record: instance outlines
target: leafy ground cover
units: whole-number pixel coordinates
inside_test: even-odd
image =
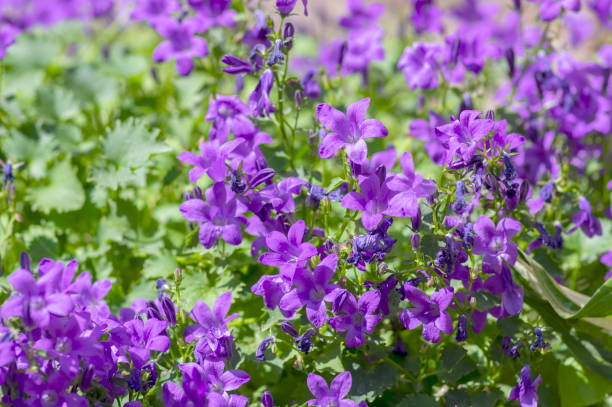
[[[349,0],[339,19],[324,21],[315,1],[167,0],[0,0],[0,157],[4,171],[0,200],[0,382],[3,405],[30,406],[344,406],[612,406],[612,152],[610,148],[612,93],[611,3],[606,0],[484,2],[471,0],[452,5],[430,0],[409,1],[409,16],[384,15],[386,3]],[[315,40],[308,22],[332,25],[340,37]],[[387,26],[401,20],[399,33]]]

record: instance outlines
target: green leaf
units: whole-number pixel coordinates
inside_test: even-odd
[[[558,372],[559,395],[562,407],[579,407],[588,406],[603,401],[612,390],[612,381],[608,380],[600,375],[584,367],[573,357],[569,357],[563,361],[559,367]]]
[[[124,122],[117,121],[112,129],[107,130],[107,135],[102,141],[102,146],[104,154],[110,161],[120,166],[126,166],[130,168],[136,168],[144,166],[148,164],[151,155],[166,152],[170,150],[167,145],[156,141],[159,130],[149,131],[142,121],[131,118]]]
[[[473,293],[472,292],[472,296],[476,299],[477,303],[476,307],[478,311],[482,311],[483,312],[488,310],[498,305],[499,305],[499,299],[492,294],[484,290],[480,290]]]
[[[55,165],[49,172],[50,185],[34,188],[29,191],[28,199],[36,210],[39,210],[47,214],[52,210],[59,212],[67,212],[77,210],[81,208],[85,202],[85,192],[73,169],[68,161],[64,161]]]
[[[149,279],[153,279],[161,277],[165,277],[173,273],[177,266],[176,260],[174,256],[167,252],[162,252],[152,257],[145,262],[143,270],[143,278]]]
[[[55,155],[56,141],[51,135],[42,135],[37,139],[33,139],[25,136],[19,132],[15,131],[10,136],[6,144],[6,154],[16,162],[24,161],[27,166],[23,169],[16,170],[16,177],[22,171],[27,171],[33,178],[38,179],[48,175],[46,171],[46,167],[49,160]]]
[[[57,87],[50,88],[48,87],[38,88],[36,102],[37,110],[45,116],[62,121],[65,121],[75,117],[79,113],[80,107],[72,94],[65,89]]]
[[[432,396],[424,394],[409,394],[396,406],[401,407],[412,407],[416,406],[423,407],[439,407],[440,405]]]

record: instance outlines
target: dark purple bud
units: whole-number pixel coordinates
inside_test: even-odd
[[[457,37],[453,39],[453,40],[450,47],[450,59],[451,65],[456,65],[458,61],[460,50],[462,43],[462,42],[460,38]]]
[[[415,231],[419,231],[421,227],[422,222],[422,218],[420,208],[419,206],[417,209],[417,214],[411,218],[412,229]]]
[[[22,252],[20,255],[20,267],[25,270],[31,271],[31,261],[29,256],[27,252]]]
[[[234,193],[240,194],[244,193],[248,188],[247,184],[243,182],[239,172],[237,171],[232,171],[231,178],[230,187],[231,191],[236,192]]]
[[[293,44],[293,39],[295,32],[295,31],[294,27],[292,23],[288,22],[289,23],[286,23],[284,28],[283,35],[284,47],[290,50],[292,48]]]
[[[175,306],[173,302],[167,294],[166,294],[161,297],[160,301],[165,318],[171,326],[176,325],[176,310]]]
[[[154,301],[147,301],[146,306],[147,314],[147,318],[150,319],[154,319],[163,320],[162,314]]]
[[[302,335],[295,339],[296,344],[299,351],[303,352],[304,354],[308,354],[312,346],[312,342],[311,337],[316,333],[316,329],[310,328]]]
[[[505,52],[505,57],[508,64],[508,73],[510,78],[514,78],[515,74],[515,54],[513,48],[507,48]]]
[[[338,59],[338,66],[340,66],[340,68],[343,64],[344,58],[346,54],[348,48],[348,44],[345,40],[341,45],[339,52]]]
[[[294,338],[297,338],[299,335],[299,333],[293,326],[289,321],[283,321],[279,323],[281,330],[288,334]]]
[[[274,342],[275,338],[273,337],[269,337],[265,339],[258,345],[255,355],[256,359],[260,360],[261,361],[266,361],[265,352],[268,348],[272,342]]]
[[[556,248],[562,248],[563,246],[562,230],[562,226],[560,222],[556,221],[555,221],[554,225],[555,229],[555,238]]]
[[[410,239],[411,245],[414,251],[417,251],[420,245],[421,236],[417,233],[413,233],[410,237]]]
[[[264,168],[257,172],[252,178],[250,184],[252,188],[254,188],[263,183],[266,183],[270,181],[274,178],[275,174],[275,173],[274,169],[270,168]]]
[[[452,205],[452,208],[455,213],[460,214],[464,212],[467,207],[467,203],[464,196],[465,192],[465,187],[463,181],[457,181],[456,186],[455,196],[455,200]]]
[[[554,182],[551,181],[543,186],[540,192],[540,196],[543,201],[549,203],[552,201],[553,194],[554,190]]]
[[[193,192],[185,192],[183,195],[183,201],[185,202],[190,200],[195,199],[192,193]]]
[[[466,340],[468,336],[468,332],[467,330],[468,324],[468,320],[466,316],[467,315],[461,314],[458,319],[457,328],[456,338],[457,342],[461,342]]]
[[[514,6],[517,11],[520,11],[521,9],[521,0],[514,0]]]
[[[156,280],[156,290],[161,291],[168,290],[169,288],[169,287],[166,280],[164,278],[160,278]]]
[[[536,341],[531,345],[530,346],[530,351],[534,351],[539,348],[543,349],[547,348],[549,344],[544,341],[543,334],[541,330],[542,329],[536,328],[535,327],[534,332],[536,335]]]
[[[262,395],[261,401],[264,407],[274,407],[273,398],[270,392],[271,391],[264,391]]]
[[[404,343],[400,336],[397,336],[394,348],[393,347],[392,353],[399,356],[407,356],[408,353]]]
[[[231,359],[233,353],[232,349],[233,345],[233,337],[230,335],[226,335],[221,338],[218,343],[217,354],[220,357],[226,359]]]
[[[282,40],[276,40],[273,50],[272,54],[269,57],[267,61],[267,66],[271,66],[275,65],[284,61],[284,56],[281,51],[282,44]]]
[[[386,181],[386,168],[385,166],[381,164],[376,168],[375,172],[381,185]]]
[[[296,90],[294,95],[296,107],[301,108],[303,105],[303,95],[302,91],[298,89],[299,90]]]
[[[80,385],[79,386],[82,390],[86,390],[90,387],[94,374],[94,366],[90,363],[85,369],[84,367],[81,377]]]
[[[459,115],[462,111],[467,110],[473,110],[473,105],[471,97],[472,96],[468,93],[464,93],[462,97],[462,101],[459,108]]]
[[[492,110],[488,110],[485,114],[485,119],[491,120],[495,120],[495,112]]]
[[[128,387],[133,391],[139,392],[141,390],[142,386],[142,380],[141,373],[140,369],[138,369],[134,368],[130,373],[130,375],[127,382],[128,382]]]
[[[221,62],[229,66],[222,68],[223,72],[233,75],[242,74],[249,74],[254,72],[254,69],[251,63],[243,60],[235,56],[231,55],[225,55],[221,58]]]
[[[521,203],[525,203],[526,201],[529,190],[529,185],[527,181],[523,180],[520,186],[519,193],[519,202]]]
[[[505,336],[502,340],[502,348],[503,352],[506,356],[510,356],[514,360],[518,359],[520,357],[519,350],[521,348],[525,345],[521,342],[518,344],[513,346],[511,338],[509,336]]]
[[[332,310],[335,314],[339,314],[341,312],[342,308],[348,297],[350,293],[346,290],[342,290],[335,298],[333,303],[332,306]]]
[[[203,200],[203,193],[200,187],[196,186],[193,189],[193,195],[195,199],[199,199]]]
[[[504,153],[502,157],[504,162],[505,167],[504,174],[505,180],[509,181],[514,179],[517,175],[516,170],[511,160],[510,156],[505,153]]]

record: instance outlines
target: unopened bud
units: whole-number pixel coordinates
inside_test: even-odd
[[[261,401],[264,407],[274,407],[273,397],[272,396],[270,392],[271,391],[264,391],[264,392],[262,395]]]
[[[476,309],[477,305],[477,299],[475,297],[471,297],[469,301],[469,304],[472,309]]]
[[[417,233],[415,233],[411,235],[410,238],[411,245],[414,251],[417,251],[420,245],[421,236]]]
[[[387,271],[388,267],[387,263],[383,262],[382,262],[378,265],[377,270],[377,272],[382,275],[383,274]]]
[[[181,268],[176,268],[174,272],[174,277],[175,283],[178,287],[181,284],[182,280],[183,273]]]
[[[302,91],[298,89],[299,90],[296,90],[294,95],[295,99],[295,103],[298,108],[301,108],[303,105],[303,95]]]
[[[31,263],[30,258],[27,252],[22,252],[20,255],[20,267],[25,270],[31,271]]]
[[[495,120],[495,112],[492,110],[488,110],[485,114],[485,119],[491,120]]]

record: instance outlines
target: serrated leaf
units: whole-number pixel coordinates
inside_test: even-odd
[[[37,110],[44,115],[50,118],[65,121],[74,117],[79,113],[80,107],[73,94],[62,88],[56,87],[50,88],[48,87],[38,88],[36,100]]]
[[[81,208],[85,202],[85,194],[84,189],[68,161],[64,161],[55,165],[49,172],[50,185],[34,188],[29,191],[28,197],[34,208],[47,214],[52,210],[59,212],[67,212],[77,210]]]
[[[146,260],[143,269],[142,274],[143,278],[148,279],[153,279],[161,277],[165,277],[173,273],[177,266],[176,260],[174,256],[167,252],[162,252]]]
[[[15,131],[10,136],[6,144],[6,151],[9,157],[16,161],[25,161],[26,167],[17,171],[27,171],[34,179],[39,179],[47,175],[46,168],[48,161],[55,155],[54,151],[57,144],[52,135],[42,135],[37,139],[33,139],[25,136],[19,132]],[[18,176],[19,172],[15,174]]]
[[[156,130],[150,131],[142,121],[131,118],[125,122],[117,121],[112,129],[107,130],[107,135],[102,141],[102,146],[104,154],[110,161],[120,166],[125,166],[131,168],[136,168],[144,166],[149,163],[150,156],[154,154],[166,152],[170,150],[166,144],[156,141],[159,132]]]

